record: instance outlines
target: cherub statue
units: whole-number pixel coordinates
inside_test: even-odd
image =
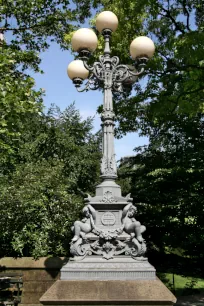
[[[89,204],[85,206],[82,211],[85,217],[80,221],[76,221],[75,220],[74,225],[72,228],[73,233],[74,231],[74,236],[72,240],[72,243],[76,242],[80,237],[84,237],[84,235],[90,232],[93,228],[96,218],[96,213],[94,208]]]
[[[141,223],[134,218],[135,213],[136,215],[137,209],[131,202],[124,207],[122,214],[122,224],[124,225],[124,229],[127,233],[131,235],[132,238],[136,237],[139,242],[142,243],[144,239],[143,240],[142,234],[146,229],[147,228],[143,225],[141,225]]]

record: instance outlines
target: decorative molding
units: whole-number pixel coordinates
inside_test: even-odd
[[[106,280],[141,280],[154,280],[156,279],[156,275],[155,270],[150,264],[145,267],[141,270],[136,269],[138,268],[130,267],[124,267],[124,268],[120,266],[114,269],[106,265],[103,266],[99,265],[97,267],[83,268],[79,269],[75,268],[72,268],[71,264],[66,268],[65,266],[61,271],[61,279],[72,280],[78,279],[81,280],[91,280],[95,279]]]
[[[116,221],[116,217],[115,216],[112,212],[108,211],[104,213],[101,218],[101,223],[106,226],[110,226],[114,225]]]
[[[106,203],[110,203],[117,202],[117,201],[113,195],[114,194],[110,191],[106,191],[104,194],[102,199],[101,202]]]
[[[114,176],[112,177],[117,177],[117,170],[115,158],[115,154],[114,153],[110,159],[105,156],[103,156],[101,164],[101,175],[104,176],[110,177]]]

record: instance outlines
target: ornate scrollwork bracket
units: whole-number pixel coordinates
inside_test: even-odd
[[[105,42],[104,55],[99,56],[99,61],[95,62],[91,67],[88,63],[88,60],[91,52],[85,49],[79,52],[79,57],[83,62],[85,68],[91,73],[89,78],[84,88],[80,89],[83,82],[83,80],[78,78],[73,80],[76,87],[79,92],[99,89],[97,88],[102,87],[105,89],[110,88],[116,92],[122,92],[129,83],[134,84],[137,80],[140,75],[144,72],[144,68],[148,60],[148,59],[145,55],[137,59],[134,66],[127,65],[123,65],[119,63],[119,58],[116,56],[111,57],[110,54],[111,53],[110,46],[110,40],[112,31],[108,29],[104,29],[102,33],[104,37]]]
[[[144,72],[145,66],[147,62],[147,58],[143,57],[139,59],[135,62],[135,66],[125,65],[119,64],[119,60],[118,56],[108,57],[104,55],[99,56],[99,61],[94,63],[93,66],[88,65],[86,57],[82,57],[85,68],[91,73],[89,78],[86,83],[84,88],[80,88],[83,83],[83,80],[79,78],[74,78],[73,82],[78,92],[81,92],[91,90],[95,90],[101,87],[107,88],[111,88],[113,92],[122,92],[124,88],[127,84],[134,84],[137,80],[140,75]]]
[[[97,90],[100,86],[100,84],[98,80],[94,75],[93,73],[89,78],[84,87],[82,89],[81,86],[83,82],[84,81],[79,78],[74,79],[73,82],[74,83],[76,88],[78,92],[82,92],[92,90]]]

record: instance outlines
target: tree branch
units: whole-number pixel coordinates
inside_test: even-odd
[[[160,8],[166,13],[165,15],[161,13],[159,14],[165,17],[170,19],[174,25],[175,26],[175,30],[177,30],[181,32],[183,34],[185,34],[185,31],[181,28],[179,24],[173,17],[170,13],[170,10],[164,8],[163,6],[159,5]]]
[[[2,27],[0,28],[0,32],[13,31],[18,31],[16,32],[20,31],[23,31],[30,30],[36,27],[46,26],[42,24],[35,24],[37,25],[33,25],[28,27],[12,28]]]
[[[191,31],[190,26],[190,16],[189,12],[186,7],[186,0],[183,0],[182,4],[184,13],[187,17],[187,22],[186,26],[189,31]]]
[[[171,113],[173,113],[176,109],[179,103],[180,98],[183,96],[188,95],[186,94],[191,94],[204,90],[204,86],[202,86],[196,89],[191,91],[187,91],[180,94],[177,98],[176,103],[175,101],[176,104]]]
[[[5,26],[0,28],[0,30],[1,32],[12,31],[20,32],[21,31],[31,30],[37,27],[42,27],[51,26],[51,22],[48,19],[48,18],[56,16],[52,12],[51,14],[46,16],[45,15],[41,15],[38,17],[43,18],[45,18],[45,20],[41,20],[40,23],[38,23],[31,25],[21,27],[17,28],[10,28],[5,25]],[[55,18],[55,22],[63,21],[62,17],[57,17],[59,18]]]
[[[192,64],[184,65],[180,66],[176,64],[176,63],[172,61],[172,64],[174,67],[169,68],[164,71],[163,73],[161,72],[160,71],[160,75],[165,75],[167,73],[173,73],[177,71],[185,71],[189,69],[190,68],[201,70],[204,70],[204,67],[198,65]],[[163,52],[159,50],[158,49],[158,53],[159,53],[161,57],[162,56],[164,60],[168,61],[171,60],[167,55],[163,54]],[[157,74],[159,72],[158,70]]]

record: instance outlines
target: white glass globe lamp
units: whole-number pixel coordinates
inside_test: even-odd
[[[89,74],[89,71],[85,68],[82,60],[74,60],[68,65],[67,72],[68,75],[71,80],[78,79],[84,80],[84,79],[88,78]]]
[[[155,46],[152,40],[149,38],[145,36],[140,36],[136,38],[135,38],[130,45],[130,52],[132,59],[136,60],[134,59],[138,58],[143,57],[151,58],[153,55],[155,51]]]
[[[95,51],[96,47],[97,49],[98,40],[96,35],[93,30],[86,28],[82,28],[78,30],[73,34],[71,42],[73,50],[77,52],[81,51],[82,50],[87,50],[91,52]]]
[[[113,12],[109,11],[102,11],[104,12],[100,13],[96,19],[96,26],[97,30],[101,33],[102,31],[106,29],[110,29],[113,32],[115,32],[118,26],[118,19],[116,15]]]

